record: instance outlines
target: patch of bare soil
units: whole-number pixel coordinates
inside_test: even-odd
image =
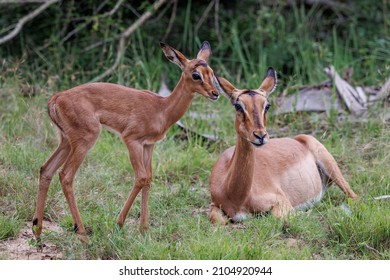
[[[25,227],[20,231],[19,235],[15,238],[0,241],[0,254],[1,258],[12,260],[44,260],[63,259],[63,254],[57,246],[50,242],[45,239],[44,244],[40,250],[35,246],[30,246],[31,240],[35,239],[32,232],[31,227],[31,223],[26,223]],[[44,221],[44,233],[47,234],[51,232],[59,233],[63,230],[56,224],[48,221]]]

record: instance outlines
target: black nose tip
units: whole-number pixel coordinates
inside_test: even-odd
[[[219,93],[215,91],[212,91],[212,93],[215,97],[219,97]]]
[[[259,135],[255,132],[253,132],[254,136],[258,139],[260,144],[263,144],[264,142],[264,140],[267,135],[267,133],[265,133],[261,136]]]

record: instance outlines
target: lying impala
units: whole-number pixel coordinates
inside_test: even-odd
[[[353,199],[358,198],[343,177],[337,163],[324,146],[311,136],[305,135],[299,135],[293,138],[269,139],[266,129],[267,112],[270,106],[267,100],[268,95],[275,89],[277,78],[276,73],[273,69],[269,68],[263,81],[259,88],[254,90],[238,90],[224,78],[218,78],[220,91],[227,95],[236,109],[235,126],[237,137],[236,146],[231,147],[224,152],[213,167],[210,179],[211,205],[209,219],[214,223],[226,224],[229,219],[235,222],[243,220],[248,213],[259,213],[271,211],[272,214],[278,217],[284,217],[292,210],[308,207],[321,198],[326,188],[333,182],[337,184],[345,194]]]
[[[81,85],[65,91],[57,93],[51,97],[48,103],[49,116],[58,129],[60,138],[59,144],[57,148],[45,164],[41,167],[36,207],[33,222],[33,232],[38,240],[41,234],[45,202],[50,183],[56,171],[63,166],[59,176],[61,185],[71,212],[74,223],[74,230],[83,241],[86,234],[74,196],[74,177],[87,153],[95,143],[103,126],[118,133],[128,148],[131,163],[134,169],[135,181],[131,192],[117,219],[117,224],[122,227],[129,211],[138,193],[142,190],[140,225],[143,230],[148,228],[148,201],[152,175],[152,154],[155,143],[163,139],[169,128],[184,115],[196,93],[214,101],[218,99],[218,91],[215,85],[213,70],[207,64],[211,51],[209,43],[204,41],[199,51],[196,59],[189,60],[180,52],[165,44],[161,43],[162,50],[167,58],[181,68],[182,72],[181,78],[169,97],[164,98],[146,90],[139,90],[109,83],[93,83]]]

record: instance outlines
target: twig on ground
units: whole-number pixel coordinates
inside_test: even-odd
[[[354,88],[347,82],[340,77],[333,66],[329,66],[324,69],[326,73],[333,82],[339,94],[342,98],[349,110],[356,116],[361,116],[366,112],[367,108],[367,99],[366,95],[359,92]]]
[[[365,243],[361,244],[367,249],[374,252],[375,253],[380,256],[383,257],[383,254],[381,252]]]
[[[387,97],[390,97],[390,77],[383,85],[377,94],[377,95],[370,98],[370,102],[378,101],[383,99]]]
[[[390,200],[390,195],[383,195],[381,196],[375,197],[372,199],[379,200]]]

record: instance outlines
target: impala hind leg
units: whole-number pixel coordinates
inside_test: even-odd
[[[122,228],[125,221],[128,213],[136,197],[141,190],[143,190],[143,197],[141,207],[141,216],[140,221],[142,229],[146,229],[148,220],[147,216],[148,214],[148,201],[149,189],[151,182],[151,171],[152,170],[148,171],[149,168],[145,165],[144,156],[148,157],[148,153],[150,153],[150,164],[148,165],[151,169],[151,155],[153,148],[144,147],[141,143],[137,142],[128,142],[127,145],[129,152],[130,160],[134,170],[135,178],[134,184],[132,190],[121,211],[117,219],[117,223],[120,228]],[[146,190],[142,189],[146,188]]]
[[[67,139],[61,135],[60,142],[58,146],[54,152],[44,165],[40,168],[39,187],[37,196],[35,213],[33,219],[33,233],[36,238],[39,239],[42,232],[42,227],[43,219],[45,204],[49,187],[53,177],[56,172],[63,164],[67,158],[70,152],[71,148],[69,143]]]
[[[316,163],[322,176],[326,178],[324,183],[326,184],[335,183],[346,195],[354,200],[356,200],[358,197],[351,188],[349,184],[342,175],[341,171],[333,157],[327,150],[323,151],[320,160]]]
[[[84,135],[83,139],[78,138],[78,140],[72,143],[75,143],[72,147],[71,151],[59,175],[61,185],[69,207],[74,224],[74,230],[78,235],[81,241],[87,241],[86,232],[85,228],[82,222],[81,216],[75,199],[74,192],[74,180],[76,173],[88,152],[92,147],[95,143],[99,133],[99,131],[95,132],[88,135]]]
[[[295,139],[305,145],[312,152],[316,159],[316,161],[320,174],[322,178],[325,182],[323,183],[326,185],[332,182],[336,183],[345,194],[354,200],[358,198],[358,197],[351,188],[347,181],[345,180],[337,163],[335,159],[321,143],[313,137],[308,135],[299,135],[295,137]]]

